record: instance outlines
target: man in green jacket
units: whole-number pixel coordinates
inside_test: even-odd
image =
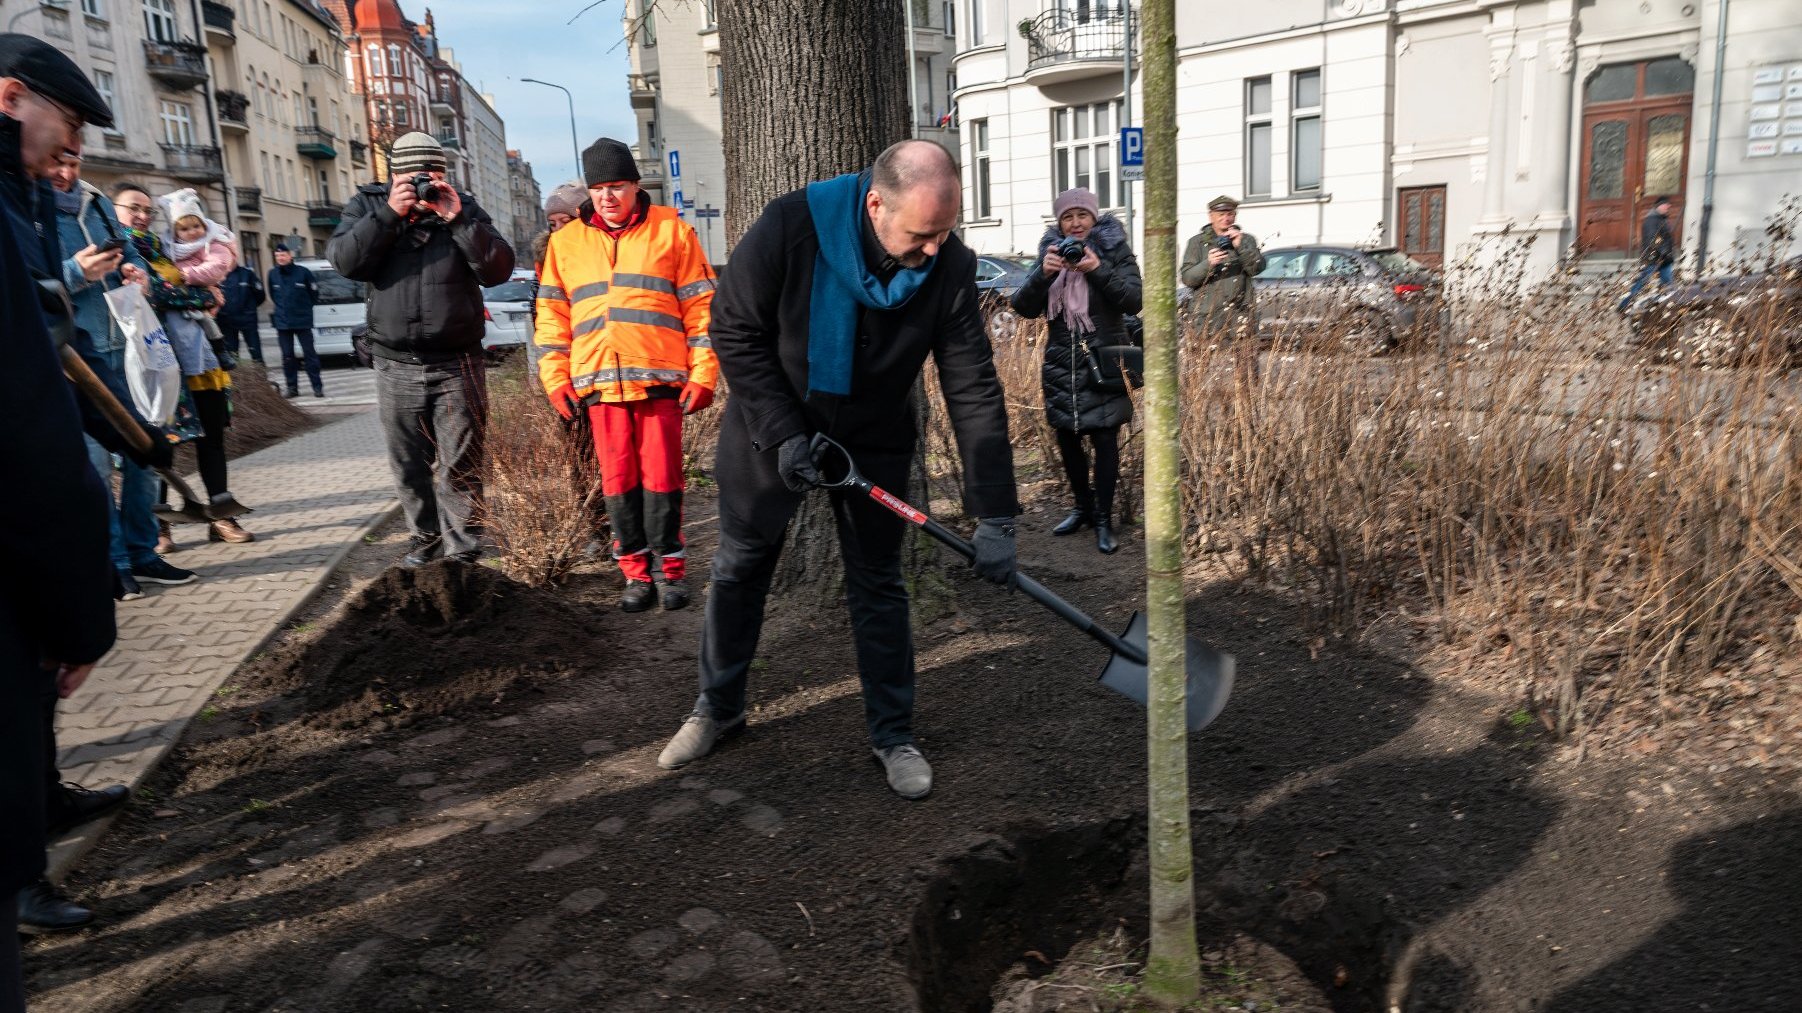
[[[1236,223],[1237,200],[1222,194],[1208,203],[1209,224],[1187,243],[1182,260],[1180,277],[1183,284],[1197,290],[1189,309],[1208,333],[1255,336],[1257,322],[1252,278],[1263,270],[1265,263],[1254,236],[1241,230]]]

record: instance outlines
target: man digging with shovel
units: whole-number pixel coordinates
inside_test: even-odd
[[[787,526],[808,487],[821,481],[808,446],[814,433],[825,433],[851,451],[868,477],[887,488],[905,489],[916,437],[908,399],[929,352],[935,360],[963,462],[965,511],[979,518],[972,566],[984,579],[1007,585],[1016,571],[1013,517],[1019,512],[1004,401],[977,302],[974,255],[951,232],[958,222],[962,185],[947,151],[932,142],[904,141],[885,150],[871,170],[819,182],[773,201],[740,242],[712,305],[711,335],[730,393],[718,445],[719,545],[714,555],[699,665],[701,693],[692,713],[658,758],[659,766],[673,770],[698,759],[744,728],[748,672],[757,648],[768,592]],[[917,800],[931,791],[932,769],[913,743],[914,655],[900,548],[906,522],[866,497],[835,488],[832,495],[872,749],[896,794]]]

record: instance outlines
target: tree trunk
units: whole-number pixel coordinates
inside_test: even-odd
[[[734,245],[771,200],[814,181],[869,167],[886,147],[910,135],[904,50],[904,10],[898,0],[721,0],[717,9],[721,50],[723,147],[727,167],[727,234]],[[775,581],[778,590],[806,590],[823,598],[837,597],[842,583],[842,565],[827,495],[818,491],[808,496],[789,528],[789,540]]]
[[[1188,802],[1185,679],[1185,604],[1180,480],[1179,411],[1180,401],[1175,298],[1177,165],[1175,105],[1175,0],[1143,0],[1143,99],[1146,161],[1144,278],[1145,456],[1149,686],[1148,735],[1148,811],[1151,935],[1144,985],[1150,997],[1173,1006],[1193,1001],[1200,991],[1193,888],[1193,862]]]

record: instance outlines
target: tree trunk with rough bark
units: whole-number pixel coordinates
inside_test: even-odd
[[[1185,680],[1185,603],[1180,478],[1179,413],[1180,402],[1175,299],[1177,168],[1175,101],[1175,0],[1143,0],[1143,98],[1146,163],[1145,189],[1144,312],[1145,493],[1149,680],[1148,739],[1148,799],[1150,946],[1144,981],[1147,995],[1172,1007],[1193,1001],[1200,991],[1193,884],[1193,863],[1188,798]]]
[[[722,0],[717,7],[721,51],[723,147],[727,169],[727,235],[734,245],[772,199],[812,182],[868,167],[886,147],[910,135],[901,0]],[[842,565],[827,495],[818,491],[808,496],[790,526],[787,545],[775,581],[779,590],[837,597],[842,587]]]

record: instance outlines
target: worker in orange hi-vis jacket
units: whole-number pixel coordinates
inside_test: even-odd
[[[644,611],[659,602],[664,609],[680,609],[688,603],[682,523],[682,418],[712,405],[719,374],[708,331],[715,278],[693,228],[681,220],[674,208],[652,205],[640,186],[636,162],[625,143],[601,137],[582,154],[583,171],[590,198],[575,221],[551,235],[540,277],[534,340],[540,351],[539,377],[553,407],[568,420],[585,410],[590,419],[613,536],[613,552],[626,580],[620,606],[627,612]]]

